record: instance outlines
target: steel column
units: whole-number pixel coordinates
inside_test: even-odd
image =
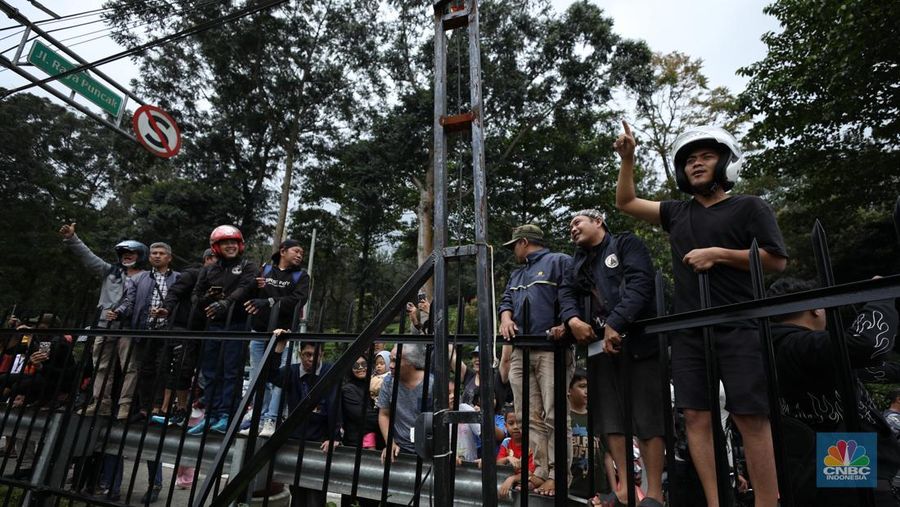
[[[447,135],[441,121],[446,112],[447,92],[447,38],[443,25],[444,3],[436,3],[434,7],[434,88],[433,146],[434,214],[433,222],[434,290],[430,316],[433,327],[435,349],[433,410],[436,415],[448,410],[449,385],[447,337],[448,325],[446,318],[447,300],[446,260],[444,256],[444,250],[447,244]],[[454,449],[450,450],[449,426],[443,422],[441,417],[433,417],[434,460],[433,465],[435,499],[438,506],[448,506],[452,495],[451,470],[455,463]]]
[[[468,0],[468,15],[470,101],[473,118],[471,125],[471,142],[473,171],[475,240],[476,248],[476,277],[478,312],[479,358],[482,370],[489,373],[482,375],[480,386],[482,400],[492,400],[494,378],[491,373],[494,360],[494,317],[491,303],[493,295],[491,291],[492,268],[489,256],[487,232],[487,216],[488,210],[485,169],[483,109],[480,45],[479,12],[477,0]],[[497,505],[497,490],[496,461],[487,458],[483,463],[483,497],[486,505]],[[487,433],[494,426],[494,404],[482,402],[482,430]],[[496,441],[492,438],[484,438],[482,445],[483,456],[496,456]]]
[[[839,381],[839,391],[841,398],[841,405],[846,431],[851,432],[857,432],[861,431],[859,415],[857,411],[858,401],[856,389],[858,381],[850,362],[849,350],[844,332],[845,328],[838,308],[827,308],[826,312],[827,328],[830,338],[832,352]],[[821,223],[817,218],[812,231],[813,250],[815,255],[817,271],[820,283],[824,287],[830,287],[836,285],[831,265],[826,233]],[[867,507],[875,505],[873,490],[865,488],[858,488],[858,494],[861,506]]]
[[[729,466],[727,462],[726,446],[724,431],[722,425],[720,407],[718,363],[716,350],[715,335],[711,327],[703,327],[702,334],[704,343],[709,409],[710,415],[717,486],[718,502],[721,507],[728,507],[732,506],[729,482]],[[709,273],[702,272],[698,275],[700,292],[700,309],[710,308],[711,304],[709,280]]]
[[[793,485],[790,472],[786,466],[785,445],[782,436],[782,423],[779,399],[779,387],[772,335],[768,318],[762,318],[758,320],[762,354],[767,376],[767,387],[770,415],[770,421],[780,500],[782,506],[789,507],[794,507],[793,492]],[[760,260],[758,243],[754,238],[750,251],[750,270],[755,300],[765,299],[766,295],[763,274],[763,268]]]

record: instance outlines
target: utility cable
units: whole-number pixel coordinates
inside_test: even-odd
[[[44,31],[48,34],[108,21],[103,18],[78,24],[61,27]],[[187,6],[176,14],[182,14],[195,11],[210,4],[217,3],[217,0],[208,0],[191,6]],[[153,23],[153,21],[148,21],[140,23],[145,20],[140,20],[126,22],[126,28],[136,28],[142,26],[147,26]],[[104,31],[112,32],[115,28],[107,26],[99,30],[76,35],[68,39],[61,39],[62,42],[90,34],[98,33]],[[160,6],[159,5],[147,7],[128,13],[128,17],[138,16]],[[1,38],[0,41],[23,33],[24,29]],[[20,44],[17,44],[0,52],[4,53],[17,48]],[[34,34],[26,42],[30,42],[41,37],[40,35]],[[133,24],[127,27],[128,22]]]
[[[113,10],[108,8],[102,8],[61,16],[58,18],[48,18],[35,22],[35,24],[51,24],[57,22],[61,22],[88,16],[104,11]],[[14,25],[0,28],[0,31],[4,31],[18,28],[22,25]]]
[[[222,25],[228,22],[242,18],[287,2],[287,0],[270,0],[253,7],[245,7],[230,14],[200,23],[194,26],[148,42],[133,48],[125,50],[84,65],[77,66],[59,74],[12,89],[0,95],[0,99],[4,98],[16,93],[57,80],[64,78],[77,73],[92,69],[123,58],[142,53],[150,49],[161,46],[167,43],[177,41]]]
[[[110,7],[105,9],[97,9],[69,15],[58,18],[50,18],[32,23],[36,25],[41,25],[41,29],[46,25],[75,20],[92,16],[103,16],[104,12],[115,10]],[[138,16],[155,8],[169,6],[168,1],[163,3],[154,5],[147,5],[127,13],[129,17],[134,16]],[[83,23],[56,28],[44,31],[50,33],[107,21],[101,17],[95,20]],[[0,31],[9,30],[19,28],[15,33],[0,38],[1,40],[21,34],[26,30],[19,23],[18,25],[0,28]]]

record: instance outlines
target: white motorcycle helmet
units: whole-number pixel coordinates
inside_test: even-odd
[[[726,192],[731,190],[739,178],[740,170],[743,163],[743,154],[734,136],[722,128],[713,126],[699,126],[687,130],[678,136],[673,144],[675,176],[678,188],[684,192],[691,194],[695,193],[685,174],[685,161],[692,151],[701,147],[707,147],[716,148],[720,154],[720,159],[716,167],[712,187],[721,186]]]

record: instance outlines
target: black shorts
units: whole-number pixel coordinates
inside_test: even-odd
[[[755,329],[739,328],[717,328],[713,328],[720,377],[724,386],[726,397],[725,409],[737,415],[767,415],[769,411],[766,376],[761,349],[759,331]],[[676,407],[683,409],[709,410],[708,394],[702,329],[694,329],[673,334],[671,338],[672,362],[672,375],[675,389]]]
[[[663,403],[662,389],[658,357],[636,360],[632,359],[629,373],[624,376],[623,359],[621,354],[614,356],[604,353],[589,359],[591,368],[589,375],[589,395],[600,434],[624,434],[623,382],[629,382],[631,389],[633,433],[638,439],[644,440],[656,437],[664,436]]]

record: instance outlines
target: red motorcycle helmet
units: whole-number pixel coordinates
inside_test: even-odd
[[[244,252],[244,241],[241,231],[237,228],[231,225],[220,225],[213,230],[209,238],[210,247],[217,256],[222,257],[222,253],[219,247],[219,242],[225,240],[231,239],[239,241],[238,242],[239,255]]]

